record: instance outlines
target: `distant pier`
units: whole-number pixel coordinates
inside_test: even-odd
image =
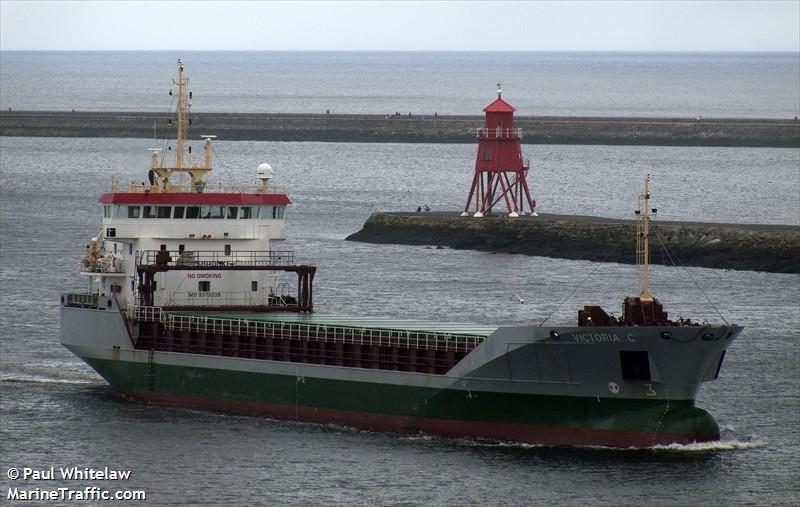
[[[588,117],[516,116],[515,127],[522,128],[522,144],[636,145],[685,146],[780,147],[800,148],[800,122],[795,118],[779,119]],[[193,113],[191,135],[214,134],[223,140],[413,143],[475,143],[477,128],[483,126],[483,116],[330,114]],[[154,132],[160,138],[174,137],[174,126],[169,123],[170,115],[166,113],[136,112],[43,111],[0,111],[0,136],[153,138]]]
[[[634,224],[632,220],[614,219],[586,216],[543,214],[538,217],[509,218],[505,215],[479,218],[460,217],[458,213],[422,213],[374,213],[366,222],[361,230],[346,239],[353,241],[438,246],[453,248],[605,262],[633,263],[635,248]],[[669,265],[676,263],[688,266],[787,273],[800,273],[800,226],[784,225],[759,225],[666,221],[652,221],[651,248],[651,263]],[[671,253],[668,257],[662,245]]]

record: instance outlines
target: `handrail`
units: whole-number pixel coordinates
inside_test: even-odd
[[[247,251],[199,250],[146,250],[140,252],[136,262],[137,266],[148,265],[160,265],[172,267],[189,266],[211,268],[229,266],[292,266],[295,262],[294,251],[289,250]]]
[[[395,330],[391,329],[284,322],[263,321],[169,314],[164,312],[161,307],[138,306],[128,310],[130,320],[150,322],[159,322],[168,330],[218,334],[247,335],[259,338],[288,339],[362,345],[368,345],[462,352],[469,352],[485,340],[486,336],[456,334],[426,331]]]
[[[121,258],[111,257],[101,257],[94,262],[87,265],[83,262],[80,263],[80,271],[88,273],[125,273],[125,260]]]
[[[112,177],[112,181],[109,189],[109,193],[197,193],[192,186],[190,182],[186,183],[167,183],[166,185],[152,184],[144,182],[137,183],[133,181],[129,183],[118,182],[116,177]],[[266,189],[260,184],[243,185],[227,184],[220,182],[214,183],[206,183],[202,193],[206,194],[221,193],[244,194],[287,194],[287,188],[282,186],[277,186],[269,185]]]
[[[70,307],[91,308],[97,308],[99,303],[99,293],[68,293],[64,302],[66,306]]]
[[[494,128],[481,127],[476,129],[477,137],[499,138],[522,139],[522,128],[502,128],[498,127]]]

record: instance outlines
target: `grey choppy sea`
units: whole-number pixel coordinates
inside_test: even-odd
[[[727,117],[792,118],[800,114],[800,55],[793,53],[609,53],[309,52],[27,52],[0,52],[0,109],[165,111],[169,103],[168,93],[176,59],[181,57],[186,66],[197,111],[216,112],[362,113],[478,114],[491,99],[499,80],[509,101],[524,115],[604,116]]]

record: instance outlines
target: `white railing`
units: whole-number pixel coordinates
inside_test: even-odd
[[[176,267],[181,266],[193,266],[212,268],[224,266],[262,267],[275,266],[290,266],[294,265],[295,260],[293,251],[268,250],[264,251],[236,251],[212,250],[147,250],[139,253],[136,266],[159,264]]]
[[[129,311],[129,318],[137,321],[160,322],[167,330],[205,333],[210,334],[245,335],[258,338],[287,339],[348,344],[464,352],[469,352],[485,340],[485,336],[453,334],[448,333],[339,326],[285,322],[257,321],[242,319],[213,318],[198,316],[167,314],[159,307],[136,306]]]
[[[512,129],[506,128],[504,129],[499,127],[495,128],[477,128],[477,137],[500,138],[515,138],[522,139],[522,128],[517,128]]]
[[[177,193],[194,193],[195,191],[190,183],[168,183],[164,185],[152,184],[145,182],[120,182],[116,178],[112,178],[111,186],[108,192],[115,193],[160,193],[164,192]],[[287,188],[282,186],[277,186],[269,185],[265,190],[261,184],[240,185],[217,182],[212,183],[208,183],[204,186],[203,193],[223,193],[246,194],[287,194]]]
[[[69,293],[62,296],[65,305],[70,307],[91,308],[98,308],[99,296],[97,293]]]
[[[93,273],[125,273],[125,262],[123,259],[115,258],[107,258],[101,257],[88,265],[81,262],[80,269],[82,272]]]

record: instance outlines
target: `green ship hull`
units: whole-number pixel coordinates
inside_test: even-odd
[[[483,438],[554,445],[596,445],[622,447],[646,447],[662,444],[711,441],[719,439],[719,429],[713,417],[690,401],[626,400],[487,392],[471,393],[458,390],[427,388],[280,375],[275,375],[159,364],[151,368],[145,363],[105,360],[87,360],[119,392],[132,399],[169,405],[223,410],[247,414],[302,421],[339,424],[368,430],[413,434],[419,433],[452,437]]]

